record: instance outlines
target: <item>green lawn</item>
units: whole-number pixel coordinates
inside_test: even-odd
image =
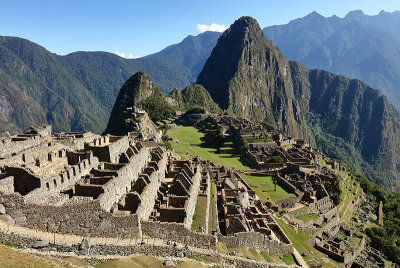
[[[296,264],[296,263],[292,254],[286,254],[288,255],[284,255],[282,258],[282,260],[285,264],[289,265]]]
[[[278,185],[276,187],[276,192],[275,190],[275,186],[272,180],[272,176],[253,176],[242,173],[239,175],[254,189],[256,193],[264,204],[267,200],[268,201],[270,197],[273,201],[277,201],[290,198],[295,196],[295,195],[286,191]]]
[[[249,167],[242,164],[240,160],[240,156],[235,154],[231,154],[231,147],[224,147],[221,154],[217,154],[215,148],[207,147],[201,140],[202,137],[204,137],[204,133],[200,132],[200,131],[193,127],[180,126],[170,129],[167,133],[169,137],[177,139],[179,143],[171,142],[172,147],[183,159],[187,159],[186,152],[187,152],[193,156],[199,155],[202,159],[209,160],[218,165],[224,165],[230,168],[241,169],[249,169]],[[228,142],[227,146],[231,145]]]
[[[304,222],[307,222],[314,219],[316,219],[319,217],[316,214],[312,213],[308,213],[306,214],[302,214],[295,217],[295,218],[300,220]]]
[[[216,191],[215,184],[212,182],[210,186],[210,192],[211,190],[210,199],[209,218],[209,228],[208,230],[210,235],[211,233],[211,232],[216,230],[217,228],[218,221],[217,220],[216,202],[216,195],[217,197]],[[213,196],[214,194],[214,198]]]
[[[318,258],[324,258],[327,256],[320,252],[307,242],[311,237],[306,233],[299,228],[298,233],[295,232],[294,228],[284,223],[283,220],[274,217],[274,218],[278,224],[293,244],[293,245],[300,254],[307,252],[309,256],[303,257],[305,261]],[[323,267],[336,267],[340,264],[328,258],[329,262],[328,263],[322,262]],[[314,254],[309,254],[311,250]]]
[[[206,216],[207,204],[207,197],[205,196],[201,196],[199,195],[197,199],[196,207],[195,208],[195,212],[193,216],[193,220],[192,224],[191,229],[196,231],[201,232],[201,228],[202,226],[205,230],[206,225],[205,220]]]

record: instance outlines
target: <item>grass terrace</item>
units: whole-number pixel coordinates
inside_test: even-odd
[[[312,213],[308,213],[306,214],[302,214],[295,217],[295,218],[304,222],[308,222],[312,220],[316,219],[319,217],[316,214]]]
[[[325,257],[327,256],[317,250],[312,246],[307,242],[311,237],[306,233],[302,230],[295,231],[294,228],[288,225],[282,220],[274,217],[275,220],[287,236],[292,243],[296,250],[301,254],[307,252],[308,256],[302,258],[309,264],[316,262],[311,260],[319,259],[318,262],[324,266],[322,267],[332,268],[341,266],[341,264],[330,259]],[[323,262],[322,259],[323,258],[330,261],[328,262]],[[311,254],[310,252],[314,252]]]
[[[276,185],[276,192],[275,187],[271,176],[257,176],[247,175],[241,172],[240,176],[252,187],[263,203],[269,200],[276,201],[287,199],[296,196],[293,194],[288,192],[278,185]]]
[[[191,228],[194,231],[202,232],[201,231],[203,227],[205,230],[206,224],[205,219],[206,221],[207,203],[207,196],[200,196],[200,194],[197,198],[197,204],[196,202],[195,212],[193,216],[193,220]]]
[[[225,165],[226,167],[238,169],[238,170],[251,169],[247,166],[243,165],[240,160],[240,156],[232,153],[233,145],[228,142],[222,149],[220,154],[215,153],[217,149],[206,146],[204,142],[201,140],[205,135],[197,129],[193,127],[183,126],[178,126],[169,130],[167,134],[170,137],[178,140],[178,143],[174,142],[171,142],[172,147],[183,159],[187,159],[187,151],[190,155],[194,156],[199,155],[202,159],[209,160],[218,165]]]

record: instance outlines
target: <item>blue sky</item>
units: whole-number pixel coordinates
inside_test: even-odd
[[[125,57],[143,56],[157,52],[169,45],[179,42],[188,35],[196,35],[213,24],[229,26],[239,17],[245,15],[251,16],[258,20],[261,27],[287,23],[291,20],[302,17],[314,11],[326,16],[336,15],[342,17],[352,10],[361,9],[365,14],[376,15],[382,10],[391,12],[400,9],[400,0],[324,0],[320,1],[310,0],[207,0],[201,1],[179,0],[150,0],[132,1],[118,0],[111,1],[95,0],[0,0],[0,35],[17,36],[28,39],[43,46],[52,52],[63,55],[76,51],[103,51],[124,53]]]

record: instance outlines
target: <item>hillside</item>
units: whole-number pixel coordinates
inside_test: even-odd
[[[288,59],[299,61],[309,68],[323,69],[352,78],[360,79],[373,87],[382,91],[396,107],[400,110],[400,91],[398,86],[400,81],[400,12],[396,11],[391,13],[382,11],[378,15],[372,16],[365,15],[362,11],[352,11],[343,18],[335,16],[325,18],[314,11],[305,17],[294,20],[285,25],[272,26],[264,28],[265,35],[277,45]]]
[[[365,172],[372,180],[389,185],[398,183],[399,174],[395,166],[399,163],[400,151],[399,139],[400,133],[400,116],[396,110],[382,93],[357,80],[353,80],[324,71],[316,70],[309,70],[299,63],[288,61],[276,46],[263,35],[256,21],[248,17],[243,17],[238,20],[222,35],[198,78],[197,83],[201,84],[209,91],[212,98],[228,113],[255,120],[267,121],[296,137],[302,136],[308,139],[326,154],[346,161],[353,170]]]
[[[265,36],[256,21],[249,17],[243,17],[238,20],[227,30],[223,34],[218,41],[198,78],[197,83],[203,85],[209,92],[214,101],[218,103],[220,107],[235,115],[255,120],[266,120],[283,129],[292,135],[299,137],[307,137],[307,129],[301,126],[306,123],[299,109],[299,103],[294,99],[293,90],[290,78],[287,74],[289,63],[279,50]]]
[[[23,131],[31,125],[37,123],[47,123],[52,124],[55,131],[72,131],[89,130],[99,133],[103,131],[114,103],[122,84],[137,71],[142,70],[150,74],[153,79],[164,93],[168,93],[174,88],[184,88],[194,81],[210,52],[220,33],[206,32],[197,36],[189,36],[180,43],[171,46],[158,53],[138,59],[125,59],[111,53],[101,52],[78,52],[63,56],[57,55],[34,43],[27,40],[15,37],[0,37],[0,130],[9,130],[14,133]]]
[[[114,135],[127,135],[128,132],[131,131],[129,126],[127,123],[127,119],[131,118],[131,114],[126,110],[135,106],[141,107],[148,112],[150,118],[155,122],[170,117],[174,115],[174,109],[165,99],[165,97],[155,84],[151,81],[153,80],[143,72],[137,72],[126,81],[120,90],[112,110],[105,132]]]

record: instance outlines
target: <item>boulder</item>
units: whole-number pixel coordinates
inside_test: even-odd
[[[15,225],[15,221],[13,220],[11,216],[7,215],[0,215],[0,221],[6,223],[8,225],[13,226]]]
[[[36,242],[32,245],[32,247],[37,249],[47,247],[50,243],[49,241],[45,240],[40,240]]]
[[[83,239],[80,245],[80,254],[84,255],[88,255],[90,251],[91,246],[90,242],[90,238],[87,237]]]
[[[175,262],[171,260],[165,260],[163,264],[163,265],[168,267],[171,266],[176,266]]]
[[[4,205],[0,204],[0,215],[2,215],[6,214],[6,211]]]

